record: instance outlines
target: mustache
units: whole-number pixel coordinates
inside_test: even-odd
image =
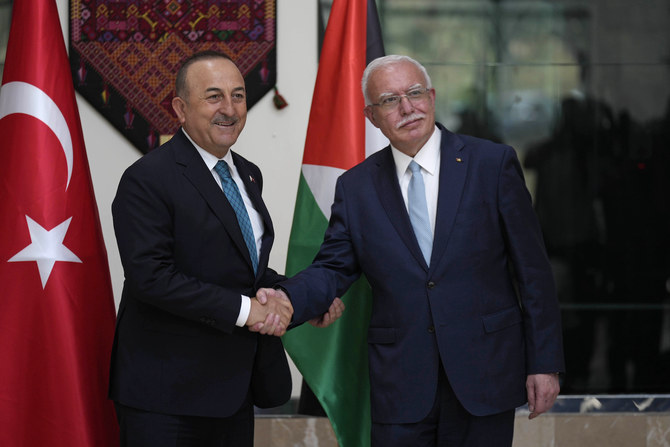
[[[422,113],[416,113],[416,112],[402,119],[401,121],[397,123],[395,127],[397,129],[412,121],[416,120],[423,119],[427,116],[426,115]]]
[[[240,119],[237,117],[219,116],[214,119],[214,123],[217,124],[229,125],[237,123]]]

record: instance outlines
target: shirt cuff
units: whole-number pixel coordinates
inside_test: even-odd
[[[236,326],[240,327],[244,327],[249,316],[251,307],[250,298],[244,295],[241,295],[241,305],[239,314],[236,322]]]

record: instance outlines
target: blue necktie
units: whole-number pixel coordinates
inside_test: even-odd
[[[418,242],[427,264],[429,265],[432,251],[432,232],[429,218],[424,184],[420,166],[416,162],[412,160],[409,165],[412,175],[408,188],[408,206],[410,219]]]
[[[237,217],[238,222],[250,255],[255,273],[257,272],[258,262],[258,258],[256,248],[255,238],[248,213],[236,183],[232,178],[230,173],[228,164],[225,161],[221,160],[216,163],[215,169],[221,179],[223,190],[229,202],[233,208]]]

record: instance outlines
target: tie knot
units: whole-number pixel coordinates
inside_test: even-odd
[[[232,178],[230,173],[228,163],[223,160],[219,160],[215,166],[215,169],[220,176],[227,179]]]
[[[413,160],[412,160],[409,165],[409,168],[412,173],[413,174],[420,173],[420,171],[421,167]]]

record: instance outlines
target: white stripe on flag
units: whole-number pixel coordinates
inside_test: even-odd
[[[366,117],[365,122],[366,127],[365,132],[365,154],[366,158],[375,152],[379,150],[384,148],[389,145],[389,140],[382,134],[380,130],[373,125]]]
[[[335,187],[337,179],[344,171],[343,169],[326,166],[306,164],[302,164],[302,173],[317,203],[327,220],[330,218],[331,206],[334,200]]]

